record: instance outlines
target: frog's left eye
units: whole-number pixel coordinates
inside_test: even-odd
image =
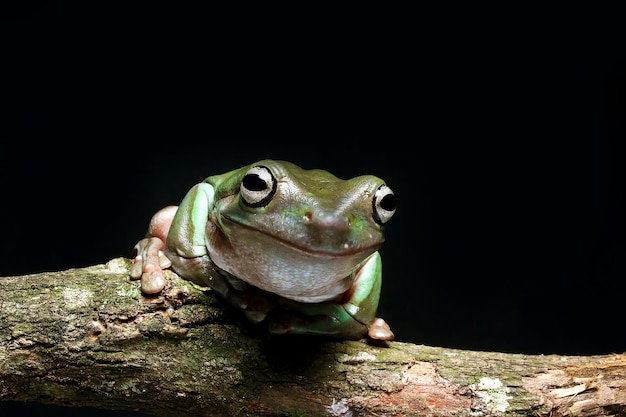
[[[389,221],[395,212],[396,208],[395,197],[393,191],[387,186],[383,184],[376,191],[372,201],[373,215],[374,219],[378,224],[382,225]]]
[[[258,207],[266,205],[271,199],[275,193],[277,186],[276,179],[268,168],[264,166],[254,166],[247,171],[241,183],[240,192],[242,198],[245,203],[252,207]]]

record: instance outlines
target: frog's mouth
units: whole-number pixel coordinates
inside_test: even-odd
[[[342,294],[350,288],[354,279],[354,273],[365,259],[377,250],[380,244],[365,246],[343,244],[328,246],[314,246],[305,241],[285,239],[279,233],[271,234],[222,216],[222,225],[229,233],[218,230],[208,233],[206,245],[211,259],[217,266],[249,284],[293,300],[304,302],[319,302],[328,300]]]
[[[290,247],[294,250],[309,254],[313,256],[334,258],[335,257],[352,256],[361,253],[366,253],[365,257],[374,252],[381,246],[382,241],[369,245],[365,245],[348,238],[349,235],[343,230],[336,231],[331,228],[326,228],[316,233],[300,233],[300,238],[287,238],[280,235],[287,235],[286,231],[275,230],[270,233],[264,230],[250,226],[225,215],[221,215],[222,226],[225,220],[233,226],[240,228],[247,231],[247,235],[253,240],[257,233],[259,240],[268,241],[275,241],[276,243]],[[329,242],[338,241],[338,243],[330,245]],[[231,231],[234,227],[227,227]]]

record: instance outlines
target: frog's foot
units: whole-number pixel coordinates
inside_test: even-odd
[[[177,211],[177,206],[168,206],[156,212],[151,219],[148,229],[147,237],[138,242],[133,249],[133,262],[130,273],[131,279],[141,279],[141,289],[146,294],[157,294],[165,287],[166,281],[163,275],[163,269],[171,267],[171,261],[165,256],[164,251],[165,244],[170,226]]]
[[[133,250],[133,257],[130,275],[131,279],[140,279],[142,292],[146,294],[157,294],[165,287],[166,281],[163,275],[163,270],[171,266],[171,262],[165,255],[163,251],[164,247],[164,242],[161,238],[155,237],[149,237],[143,239],[136,244]]]
[[[394,335],[389,326],[384,319],[380,318],[376,318],[369,324],[367,333],[369,338],[376,340],[389,341],[394,340]]]

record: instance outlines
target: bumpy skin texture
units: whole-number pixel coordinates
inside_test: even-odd
[[[384,320],[375,317],[380,295],[382,277],[381,260],[377,248],[383,243],[383,226],[395,212],[392,193],[380,179],[368,175],[343,181],[322,170],[304,170],[288,162],[264,160],[225,174],[210,177],[190,190],[178,207],[172,206],[162,209],[153,216],[146,237],[136,245],[131,278],[140,279],[142,290],[148,294],[159,293],[166,285],[162,270],[170,267],[182,277],[203,286],[209,286],[245,314],[254,323],[266,323],[270,332],[275,334],[296,333],[319,334],[355,340],[367,336],[374,339],[392,340],[393,334]]]

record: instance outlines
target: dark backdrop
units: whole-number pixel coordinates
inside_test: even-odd
[[[134,244],[144,233],[151,214],[163,206],[178,203],[188,189],[203,178],[267,157],[290,160],[304,167],[326,169],[344,178],[370,172],[385,179],[397,194],[398,210],[390,225],[382,251],[384,276],[380,314],[392,325],[398,340],[454,348],[530,353],[590,354],[626,351],[622,284],[626,275],[625,187],[626,41],[621,10],[579,9],[503,10],[310,10],[306,12],[278,10],[188,10],[173,4],[140,6],[57,3],[4,3],[1,12],[2,89],[0,100],[2,223],[0,276],[82,267],[130,254]],[[58,408],[1,404],[3,410],[51,413]]]

